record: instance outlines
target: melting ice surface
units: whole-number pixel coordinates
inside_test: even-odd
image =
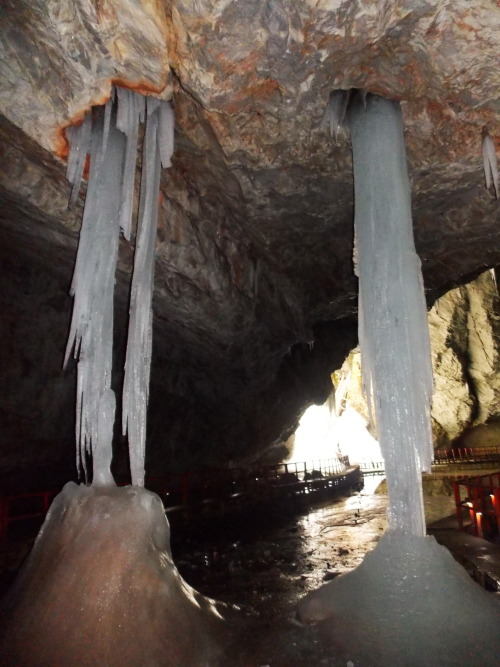
[[[462,667],[477,665],[484,667],[496,667],[500,653],[500,606],[495,598],[477,585],[444,547],[438,545],[434,538],[389,531],[382,538],[376,547],[355,570],[338,578],[307,596],[298,604],[299,619],[305,622],[319,621],[322,633],[327,637],[335,657],[350,660],[357,666],[364,667],[410,666],[415,667]]]
[[[472,581],[447,550],[430,537],[426,537],[420,472],[430,468],[432,445],[429,414],[432,380],[426,311],[419,259],[415,252],[412,229],[410,191],[406,163],[401,112],[398,104],[370,95],[364,105],[359,101],[349,112],[352,142],[355,189],[355,261],[359,278],[359,332],[365,389],[375,408],[380,446],[385,460],[389,500],[389,531],[358,568],[306,596],[299,605],[299,618],[304,621],[319,621],[335,656],[360,666],[410,665],[416,667],[497,666],[500,654],[500,608],[498,601]]]

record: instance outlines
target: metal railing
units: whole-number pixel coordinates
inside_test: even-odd
[[[436,450],[432,462],[432,466],[439,469],[440,467],[465,465],[470,468],[487,468],[493,465],[500,465],[500,447],[495,446],[474,450],[471,448],[462,448],[454,450]],[[366,474],[383,474],[385,471],[385,465],[384,461],[364,461],[359,464],[362,472]]]
[[[337,486],[339,476],[343,475],[349,467],[349,457],[334,458],[299,462],[262,465],[249,468],[209,469],[167,474],[159,476],[147,476],[146,487],[160,496],[167,512],[211,502],[227,503],[239,497],[272,494],[274,490],[278,494],[287,488],[298,493],[310,493],[323,487],[328,488]],[[43,520],[57,491],[43,491],[39,492],[0,496],[0,538],[6,538],[11,524],[32,519]]]
[[[11,524],[34,519],[42,519],[45,517],[54,497],[57,495],[58,491],[42,491],[40,492],[26,493],[7,496],[0,496],[0,538],[6,537]]]
[[[459,529],[485,539],[494,540],[500,535],[500,472],[467,478],[453,482],[455,500]]]

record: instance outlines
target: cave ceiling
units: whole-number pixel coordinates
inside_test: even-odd
[[[320,124],[331,90],[360,88],[401,102],[413,199],[414,232],[429,300],[487,268],[500,264],[499,206],[493,192],[486,190],[481,155],[482,132],[486,130],[500,149],[500,10],[493,0],[404,0],[400,1],[358,0],[6,0],[0,15],[1,257],[12,265],[34,264],[69,288],[84,200],[68,211],[69,185],[65,182],[66,126],[79,122],[88,107],[107,101],[113,83],[173,101],[176,121],[176,144],[172,168],[162,173],[155,281],[155,364],[151,402],[176,425],[177,438],[190,440],[186,425],[196,410],[204,415],[203,438],[214,438],[215,421],[225,434],[225,455],[260,445],[278,440],[292,426],[304,404],[325,396],[325,378],[318,380],[315,366],[327,374],[356,342],[356,281],[352,267],[353,191],[350,143],[346,135],[331,138]],[[121,242],[117,295],[125,308],[132,253],[126,241]],[[290,388],[302,378],[309,388],[300,396]]]

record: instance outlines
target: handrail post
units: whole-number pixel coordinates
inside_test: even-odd
[[[460,492],[459,482],[453,480],[453,487],[457,516],[459,528],[461,530],[463,530],[463,521],[462,504]]]
[[[500,534],[500,487],[493,489],[493,502],[495,515],[497,526],[499,532]]]

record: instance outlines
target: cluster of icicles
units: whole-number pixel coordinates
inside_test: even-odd
[[[76,263],[70,292],[75,300],[65,359],[65,365],[72,352],[77,361],[77,382],[76,431],[78,468],[88,480],[87,457],[93,458],[93,484],[106,485],[114,483],[110,469],[116,406],[115,395],[111,387],[113,347],[113,297],[120,230],[127,241],[131,238],[139,129],[139,123],[145,123],[145,135],[142,150],[142,171],[130,302],[129,323],[122,402],[122,432],[128,435],[132,484],[144,485],[144,461],[147,407],[152,343],[152,300],[156,230],[161,166],[170,167],[174,137],[174,115],[170,103],[147,97],[116,87],[105,106],[96,107],[87,113],[81,125],[68,128],[69,151],[67,177],[72,184],[70,207],[78,196],[88,153],[90,157],[89,176]]]

